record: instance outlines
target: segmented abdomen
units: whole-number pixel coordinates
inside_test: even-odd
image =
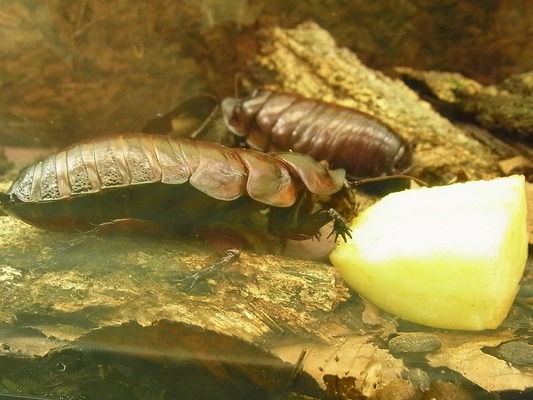
[[[303,189],[319,195],[336,193],[343,187],[344,170],[330,170],[306,155],[290,153],[271,155],[251,150],[228,148],[217,144],[160,135],[126,134],[106,137],[76,144],[52,154],[27,168],[8,190],[9,201],[3,205],[7,212],[37,226],[68,224],[82,228],[117,218],[136,218],[161,221],[172,220],[177,224],[193,223],[195,219],[225,207],[228,202],[240,198],[246,203],[250,199],[268,206],[287,207],[292,206]],[[183,215],[165,217],[165,213],[179,213]]]

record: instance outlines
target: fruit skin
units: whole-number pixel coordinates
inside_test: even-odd
[[[487,181],[476,181],[442,187],[417,189],[391,194],[361,213],[352,223],[352,239],[346,243],[338,242],[329,259],[340,271],[347,284],[370,302],[387,311],[409,321],[437,328],[471,330],[495,329],[505,318],[514,300],[527,258],[528,240],[526,225],[526,202],[524,176],[514,176]]]

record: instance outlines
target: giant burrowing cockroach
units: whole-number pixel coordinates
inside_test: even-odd
[[[345,174],[343,169],[331,170],[307,155],[289,152],[270,155],[252,150],[225,147],[219,144],[160,135],[138,134],[123,134],[78,143],[52,154],[25,169],[7,192],[0,194],[0,206],[8,213],[32,225],[48,229],[67,229],[87,231],[109,222],[131,219],[153,223],[179,231],[188,231],[245,216],[254,211],[269,207],[269,230],[274,234],[285,238],[304,239],[316,236],[320,227],[333,220],[335,233],[345,238],[349,231],[344,220],[334,210],[326,209],[312,213],[310,207],[316,196],[334,194],[343,191]]]
[[[327,160],[332,168],[344,168],[349,177],[354,179],[402,174],[408,171],[412,165],[412,152],[408,143],[386,126],[368,115],[352,109],[294,95],[265,91],[261,91],[249,97],[241,99],[229,98],[222,101],[222,112],[227,125],[234,134],[244,137],[248,145],[254,149],[268,152],[291,151],[309,154],[317,160]]]

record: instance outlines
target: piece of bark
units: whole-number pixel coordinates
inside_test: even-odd
[[[284,362],[261,347],[228,335],[224,335],[187,324],[165,321],[159,321],[149,326],[142,326],[135,322],[129,322],[116,326],[93,330],[68,346],[55,349],[42,357],[28,357],[4,356],[3,365],[9,364],[9,368],[0,368],[0,389],[21,395],[30,395],[34,398],[104,399],[138,399],[142,398],[173,399],[184,398],[188,399],[207,398],[214,400],[247,400],[251,398],[265,399],[275,398],[284,399],[288,392],[303,398],[322,398],[322,392],[317,382],[307,374],[298,370],[298,366]]]
[[[118,234],[96,236],[92,234],[71,235],[39,230],[6,216],[1,218],[0,243],[2,258],[0,265],[0,323],[24,325],[61,339],[71,339],[90,329],[119,324],[133,319],[146,326],[159,319],[188,323],[247,340],[259,341],[266,334],[298,334],[323,339],[329,335],[319,329],[321,324],[329,318],[337,305],[348,297],[347,291],[335,269],[327,264],[284,257],[243,252],[239,260],[223,269],[222,273],[200,283],[190,291],[179,281],[220,258],[218,254],[209,249],[200,241]]]
[[[405,81],[418,88],[420,92],[432,97],[449,108],[461,113],[474,116],[475,120],[484,128],[510,135],[516,138],[522,139],[530,137],[533,133],[533,71],[509,77],[500,84],[484,86],[477,82],[458,73],[430,71],[417,71],[410,68],[403,67],[395,69]]]
[[[422,99],[402,82],[363,65],[355,54],[346,49],[337,47],[331,35],[313,23],[305,23],[293,29],[269,28],[261,32],[262,42],[261,53],[249,68],[251,76],[267,88],[294,93],[354,108],[374,116],[408,139],[414,148],[415,158],[412,174],[434,183],[445,183],[453,180],[491,178],[500,175],[497,167],[498,155],[472,138],[432,109],[431,105]]]

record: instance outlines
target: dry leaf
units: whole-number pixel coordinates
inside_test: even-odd
[[[306,356],[303,362],[303,370],[311,375],[319,382],[323,381],[328,391],[332,390],[331,385],[352,385],[349,396],[346,392],[342,398],[351,399],[357,393],[371,398],[375,396],[377,389],[386,387],[394,382],[401,381],[400,372],[404,369],[403,362],[393,357],[385,350],[379,348],[370,342],[370,336],[352,336],[343,339],[335,344],[301,344],[297,346],[281,347],[273,350],[274,354],[287,361],[294,362],[298,357],[302,349],[306,349]]]
[[[447,367],[462,374],[464,377],[488,391],[517,390],[523,390],[529,387],[533,387],[533,375],[523,372],[500,359],[486,353],[481,350],[483,346],[496,346],[503,342],[513,338],[512,332],[493,332],[495,333],[475,335],[455,333],[451,335],[437,335],[442,344],[442,350],[427,356],[430,365],[436,367]]]

